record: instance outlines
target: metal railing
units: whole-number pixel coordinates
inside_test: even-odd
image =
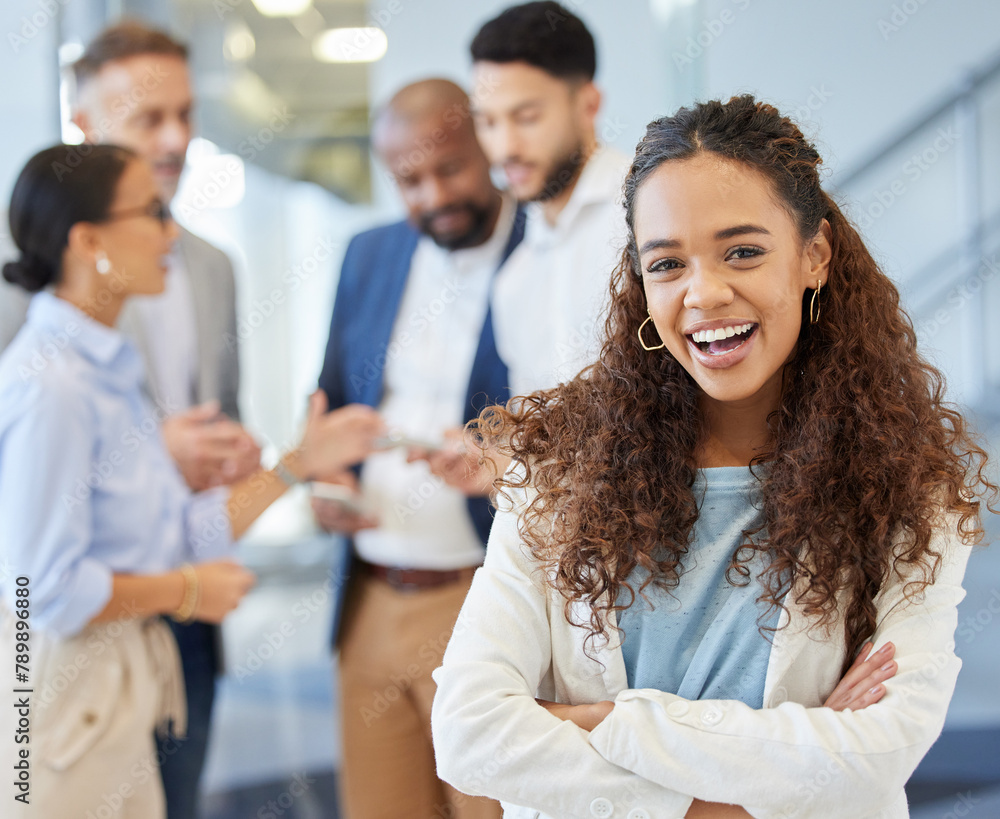
[[[906,276],[899,284],[906,304],[918,328],[927,317],[935,314],[948,294],[970,282],[984,290],[983,269],[993,279],[994,256],[1000,252],[1000,209],[984,215],[984,187],[982,153],[983,99],[987,90],[1000,79],[1000,52],[966,74],[957,86],[927,106],[913,119],[868,153],[859,163],[832,178],[831,187],[850,201],[868,178],[872,178],[923,132],[940,126],[941,120],[950,117],[962,138],[955,144],[958,152],[956,165],[957,199],[955,205],[959,220],[957,236],[944,250],[934,254],[930,261]],[[977,405],[994,402],[990,398],[1000,393],[1000,383],[991,383],[989,356],[997,356],[985,342],[989,307],[987,298],[966,304],[969,336],[985,341],[962,351],[979,384]],[[1000,177],[993,183],[1000,188]]]

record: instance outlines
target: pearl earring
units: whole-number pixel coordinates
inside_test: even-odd
[[[106,275],[111,271],[111,264],[105,253],[100,251],[96,261],[96,269],[99,274]]]

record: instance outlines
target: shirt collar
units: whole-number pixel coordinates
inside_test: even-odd
[[[125,346],[125,339],[118,330],[101,324],[67,301],[49,292],[40,292],[32,298],[28,312],[27,322],[41,331],[67,340],[67,344],[91,361],[101,365],[107,365],[115,359]]]

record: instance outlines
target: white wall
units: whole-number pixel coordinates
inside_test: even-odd
[[[597,84],[605,93],[598,129],[601,138],[631,155],[649,120],[664,113],[669,78],[665,68],[665,55],[658,52],[656,32],[648,0],[566,0],[565,5],[584,20],[595,37],[598,54]],[[507,0],[374,0],[369,5],[369,17],[383,23],[390,44],[386,55],[370,72],[370,98],[377,104],[384,101],[403,85],[429,76],[443,76],[468,88],[470,71],[469,44],[480,26],[512,3]],[[394,202],[391,190],[380,180],[380,196]]]
[[[58,73],[57,55],[58,27],[54,14],[58,9],[58,3],[45,4],[37,0],[5,0],[0,6],[0,74],[3,78],[3,118],[0,130],[0,211],[6,212],[14,180],[28,158],[40,149],[59,140]],[[7,225],[5,220],[0,228],[6,235]]]

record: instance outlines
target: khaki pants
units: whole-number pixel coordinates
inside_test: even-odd
[[[183,719],[183,699],[178,701],[179,667],[172,637],[164,624],[154,621],[127,620],[89,626],[71,639],[59,640],[40,632],[31,632],[30,718],[30,745],[12,741],[21,717],[11,705],[0,709],[0,765],[11,775],[23,749],[29,750],[30,778],[30,804],[14,800],[15,791],[8,776],[2,795],[4,816],[18,819],[158,819],[166,814],[153,734],[156,723],[166,715]],[[0,661],[13,673],[16,638],[13,616],[6,610],[0,612]]]
[[[354,581],[360,585],[345,620],[339,662],[343,739],[343,766],[340,785],[345,819],[493,819],[502,813],[498,802],[464,795],[437,779],[431,737],[430,710],[436,686],[430,673],[439,666],[474,573],[469,568],[468,576],[457,582],[421,591],[397,591],[383,581],[364,576]]]

